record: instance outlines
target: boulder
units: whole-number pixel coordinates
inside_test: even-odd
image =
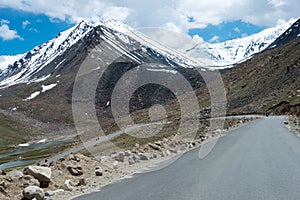
[[[166,150],[165,152],[166,156],[169,156],[173,154],[169,151],[171,150]]]
[[[106,162],[107,160],[106,156],[102,156],[100,159],[101,162]]]
[[[124,162],[125,157],[125,153],[123,152],[117,152],[119,153],[112,154],[112,156],[111,157],[117,161],[122,162]]]
[[[68,191],[72,191],[73,190],[73,186],[74,184],[70,181],[72,180],[66,180],[64,184],[64,189]]]
[[[71,175],[75,176],[79,176],[83,175],[82,167],[80,166],[68,166],[67,169],[71,174]]]
[[[86,180],[83,178],[81,178],[78,183],[77,186],[85,186],[86,184]]]
[[[69,160],[71,161],[80,162],[80,158],[77,156],[71,154],[70,156],[69,154]]]
[[[22,184],[24,188],[28,187],[29,186],[38,186],[40,185],[39,181],[32,176],[30,175],[24,175],[23,177],[18,180],[22,183]]]
[[[96,167],[95,170],[95,175],[98,176],[103,176],[103,171],[101,167]]]
[[[131,154],[131,152],[129,151],[125,151],[125,156],[129,157]]]
[[[161,147],[155,144],[149,143],[148,146],[154,150],[159,151],[161,151]]]
[[[134,154],[132,157],[132,158],[135,162],[139,162],[140,160],[140,156],[138,154]]]
[[[129,157],[128,160],[129,165],[131,165],[135,164],[135,160],[131,157]]]
[[[139,154],[140,160],[145,161],[150,159],[146,156],[147,155],[142,154]]]
[[[26,199],[30,200],[34,199],[39,200],[43,200],[45,195],[44,190],[37,186],[30,186],[26,187],[23,191],[23,197]]]
[[[175,148],[171,148],[168,150],[172,153],[177,154],[177,150]]]
[[[13,179],[18,179],[22,178],[24,174],[20,171],[18,170],[14,170],[8,173],[8,175]]]
[[[119,168],[119,163],[120,162],[116,161],[113,163],[113,167],[115,170]]]
[[[26,175],[30,175],[37,179],[40,182],[50,182],[51,180],[52,173],[51,168],[38,166],[29,166],[25,168],[24,167],[23,174]]]

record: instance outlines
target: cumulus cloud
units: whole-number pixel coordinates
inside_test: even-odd
[[[35,13],[44,13],[50,17],[62,20],[68,20],[72,22],[77,22],[83,19],[88,19],[92,21],[115,19],[125,21],[134,26],[145,26],[149,27],[153,26],[157,27],[159,26],[174,25],[181,30],[185,32],[188,28],[195,27],[204,27],[208,24],[218,24],[225,21],[236,20],[241,20],[258,25],[273,26],[279,18],[287,20],[294,17],[298,17],[298,9],[300,6],[300,0],[268,0],[264,1],[258,0],[223,0],[221,4],[219,0],[212,0],[208,1],[200,0],[178,0],[168,1],[154,0],[150,1],[122,0],[91,0],[87,2],[86,0],[72,0],[66,1],[56,0],[52,0],[50,5],[48,1],[23,0],[1,0],[0,7],[9,7]]]
[[[219,40],[219,36],[214,36],[208,41],[212,43],[213,42],[217,42]]]
[[[23,39],[21,36],[19,36],[16,30],[11,30],[8,24],[11,23],[7,20],[1,20],[0,23],[1,23],[0,28],[0,38],[4,41],[16,39],[24,40]]]
[[[1,0],[0,7],[7,7],[35,13],[43,13],[53,20],[60,20],[72,22],[78,22],[85,19],[95,22],[100,20],[104,21],[114,19],[123,21],[136,28],[149,27],[155,27],[164,28],[182,33],[187,33],[190,28],[203,28],[210,24],[217,25],[224,22],[239,20],[261,26],[270,27],[276,25],[281,20],[287,21],[293,18],[299,17],[300,0],[223,0],[220,4],[220,0],[176,0],[168,1],[154,0],[150,1],[122,0],[91,0],[87,2],[86,0],[68,0],[70,1],[52,0],[50,4],[48,1],[24,0]]]

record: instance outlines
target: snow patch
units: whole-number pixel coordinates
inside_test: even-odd
[[[175,74],[178,72],[175,70],[161,69],[155,69],[147,68],[148,71],[159,72],[163,72]]]
[[[47,142],[46,141],[46,139],[41,139],[43,140],[40,140],[37,142],[38,144],[43,143]]]
[[[52,89],[57,86],[57,83],[53,84],[47,85],[42,85],[42,93],[46,92],[47,91]]]
[[[29,145],[29,143],[26,143],[22,144],[18,144],[19,147],[28,147]]]
[[[42,92],[38,91],[35,91],[37,92],[32,93],[30,96],[25,99],[25,101],[34,99],[35,98]]]

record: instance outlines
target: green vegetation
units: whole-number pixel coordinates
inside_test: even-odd
[[[1,146],[14,145],[22,143],[24,143],[27,141],[28,137],[32,132],[25,127],[22,123],[2,114],[0,114],[0,136],[1,134],[0,140],[0,144]],[[3,146],[1,149],[0,147],[0,152],[4,150]]]

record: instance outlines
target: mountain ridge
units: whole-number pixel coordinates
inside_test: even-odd
[[[208,56],[220,66],[228,66],[236,64],[244,61],[248,59],[252,56],[266,49],[277,39],[299,20],[300,18],[296,19],[293,19],[285,24],[278,26],[266,29],[258,33],[242,38],[238,38],[229,40],[224,42],[211,44],[211,43],[204,42],[200,43],[196,46],[186,51],[196,56],[198,53],[197,51],[205,52],[207,56]]]

